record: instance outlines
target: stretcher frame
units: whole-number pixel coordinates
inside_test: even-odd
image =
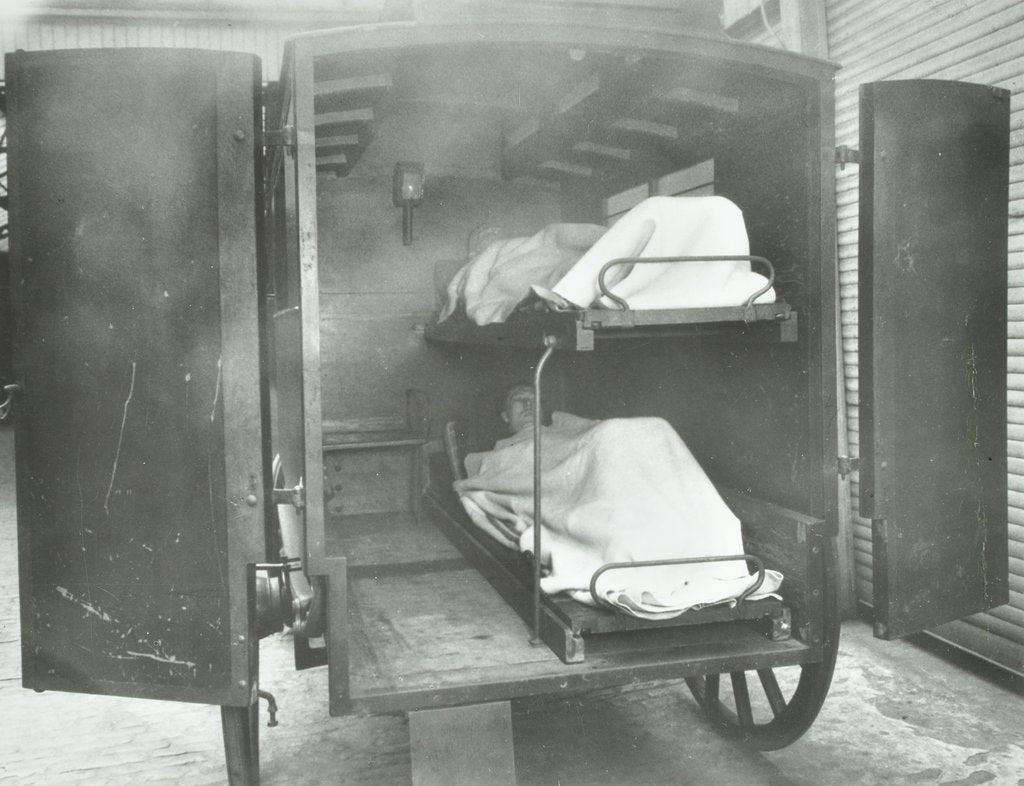
[[[542,526],[533,526],[532,551],[516,557],[459,523],[466,517],[437,499],[438,507],[443,513],[443,529],[464,554],[487,575],[499,574],[515,580],[494,582],[495,589],[532,625],[532,640],[548,644],[564,663],[582,662],[585,657],[584,635],[739,620],[764,622],[773,641],[790,637],[791,629],[790,611],[780,600],[768,598],[747,602],[763,582],[766,567],[758,557],[750,554],[607,564],[596,569],[588,585],[596,610],[564,596],[551,597],[541,591],[541,582]],[[600,574],[616,569],[742,560],[756,566],[757,580],[732,602],[689,611],[670,619],[654,621],[636,618],[617,610],[601,598],[595,589]],[[656,320],[670,327],[670,312],[679,320],[675,324],[703,324],[697,320],[708,317],[708,309],[682,309],[636,312],[626,300],[609,291],[606,275],[613,267],[715,261],[753,261],[767,268],[766,282],[739,306],[715,308],[715,316],[745,323],[793,318],[786,303],[773,304],[771,309],[755,310],[755,300],[770,290],[775,280],[774,266],[765,257],[748,255],[680,256],[649,257],[623,257],[606,262],[600,269],[595,282],[602,294],[616,304],[611,314],[629,317],[618,323],[623,327]],[[543,369],[562,341],[554,334],[543,335],[544,350],[535,367],[533,386],[535,403],[532,423],[533,445],[533,521],[542,522],[542,471]],[[465,442],[456,423],[446,424],[444,440],[453,480],[464,478]],[[450,340],[455,333],[434,327],[427,335],[437,340]],[[475,330],[460,324],[455,329],[468,340],[476,339]],[[603,309],[590,309],[600,315],[593,322],[601,325]],[[557,316],[557,312],[548,312],[540,317]]]

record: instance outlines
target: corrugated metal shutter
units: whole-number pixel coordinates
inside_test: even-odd
[[[861,83],[890,79],[941,78],[996,85],[1011,90],[1011,140],[1009,270],[1009,468],[1010,604],[939,628],[934,634],[1015,671],[1024,673],[1024,46],[1024,5],[1014,0],[985,0],[971,4],[956,0],[827,0],[826,7],[830,57],[842,66],[836,78],[836,143],[858,147],[858,90]],[[852,165],[837,174],[837,194],[842,353],[845,370],[849,438],[852,455],[859,455],[857,338],[858,334],[857,272],[858,266],[858,168]],[[871,521],[856,517],[854,531],[857,594],[860,601],[871,604]],[[858,478],[854,474],[852,488],[854,514],[858,513]]]
[[[277,80],[280,71],[282,44],[287,37],[304,31],[406,18],[402,3],[390,3],[386,0],[164,0],[160,2],[113,0],[106,7],[96,1],[19,2],[0,0],[0,45],[3,53],[24,50],[109,47],[182,47],[253,53],[262,58],[265,80]],[[651,20],[679,18],[709,32],[718,28],[716,0],[689,0],[684,5],[674,0],[553,0],[552,6],[562,5],[566,14],[576,13],[575,5],[604,6],[628,5],[651,15]],[[423,14],[470,14],[474,5],[483,10],[498,5],[491,0],[469,0],[463,4],[424,4]],[[777,19],[779,0],[769,0]],[[742,0],[755,8],[760,0]],[[3,61],[0,57],[0,81],[3,77]]]
[[[0,19],[0,48],[4,54],[20,49],[27,50],[80,48],[156,47],[197,48],[254,53],[261,57],[265,80],[275,80],[280,70],[280,60],[284,38],[309,26],[260,24],[255,22],[184,20],[149,18],[138,19],[61,17],[31,18],[8,16]],[[0,59],[0,79],[3,75],[3,63]]]

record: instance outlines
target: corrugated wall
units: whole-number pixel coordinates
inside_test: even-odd
[[[3,54],[18,49],[39,49],[148,46],[201,48],[252,53],[261,56],[266,81],[278,78],[283,39],[302,31],[392,19],[408,18],[410,14],[462,16],[477,8],[502,8],[505,4],[497,0],[119,0],[0,0],[0,44]],[[604,9],[613,14],[618,6],[627,6],[651,13],[653,19],[666,18],[679,14],[709,28],[717,28],[715,0],[534,0],[540,3],[564,7],[566,15],[574,13],[574,6],[590,11]],[[4,65],[0,57],[0,80]]]
[[[836,78],[836,143],[858,148],[858,88],[861,83],[890,79],[941,78],[996,85],[1011,91],[1011,140],[1009,270],[1009,454],[1010,604],[940,628],[935,634],[1018,672],[1024,673],[1024,42],[1024,3],[1014,0],[826,0],[829,57],[842,66]],[[858,254],[858,166],[849,166],[837,175],[838,232],[842,337],[850,447],[853,455],[859,455],[858,445],[857,286]],[[855,517],[854,534],[857,596],[862,602],[871,603],[871,521]],[[856,474],[852,482],[853,510],[856,517],[859,491]]]
[[[298,24],[272,24],[241,20],[213,20],[207,21],[149,18],[101,18],[57,17],[29,18],[0,16],[0,47],[4,54],[18,50],[114,47],[172,47],[214,49],[258,54],[262,59],[264,80],[275,80],[279,72],[283,41],[288,36],[310,27]],[[3,72],[3,64],[0,60],[0,79]]]

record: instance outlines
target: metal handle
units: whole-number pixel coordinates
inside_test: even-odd
[[[591,579],[589,589],[591,596],[596,604],[610,608],[617,608],[597,594],[597,582],[600,576],[609,571],[628,568],[678,565],[707,563],[744,560],[753,562],[757,570],[757,578],[755,582],[737,597],[737,604],[741,604],[764,584],[765,570],[763,563],[757,556],[747,554],[710,557],[683,558],[632,562],[608,563],[603,565],[594,572]]]
[[[775,277],[774,267],[769,260],[761,256],[745,255],[714,255],[710,256],[680,256],[633,258],[618,258],[605,263],[599,271],[597,283],[603,295],[611,300],[623,311],[629,311],[630,308],[626,300],[610,292],[605,281],[607,271],[612,267],[625,264],[647,264],[704,261],[743,261],[758,262],[764,265],[768,270],[768,280],[766,284],[752,294],[743,304],[743,308],[750,308],[756,299],[767,292],[774,285]]]

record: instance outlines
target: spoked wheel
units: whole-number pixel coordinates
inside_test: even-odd
[[[760,750],[776,750],[787,746],[799,738],[813,723],[819,712],[830,686],[838,649],[839,623],[833,587],[825,587],[822,658],[820,662],[784,667],[750,670],[685,678],[689,689],[706,715],[721,731]],[[824,572],[828,582],[833,578],[828,566]],[[831,549],[825,548],[827,562]]]
[[[765,668],[752,672],[739,671],[726,675],[714,674],[686,679],[687,684],[702,709],[721,730],[761,750],[776,750],[791,744],[807,730],[817,716],[830,685],[835,653],[830,661],[780,669]],[[757,681],[753,696],[749,679],[752,674]],[[723,690],[721,677],[726,677],[730,684]]]

